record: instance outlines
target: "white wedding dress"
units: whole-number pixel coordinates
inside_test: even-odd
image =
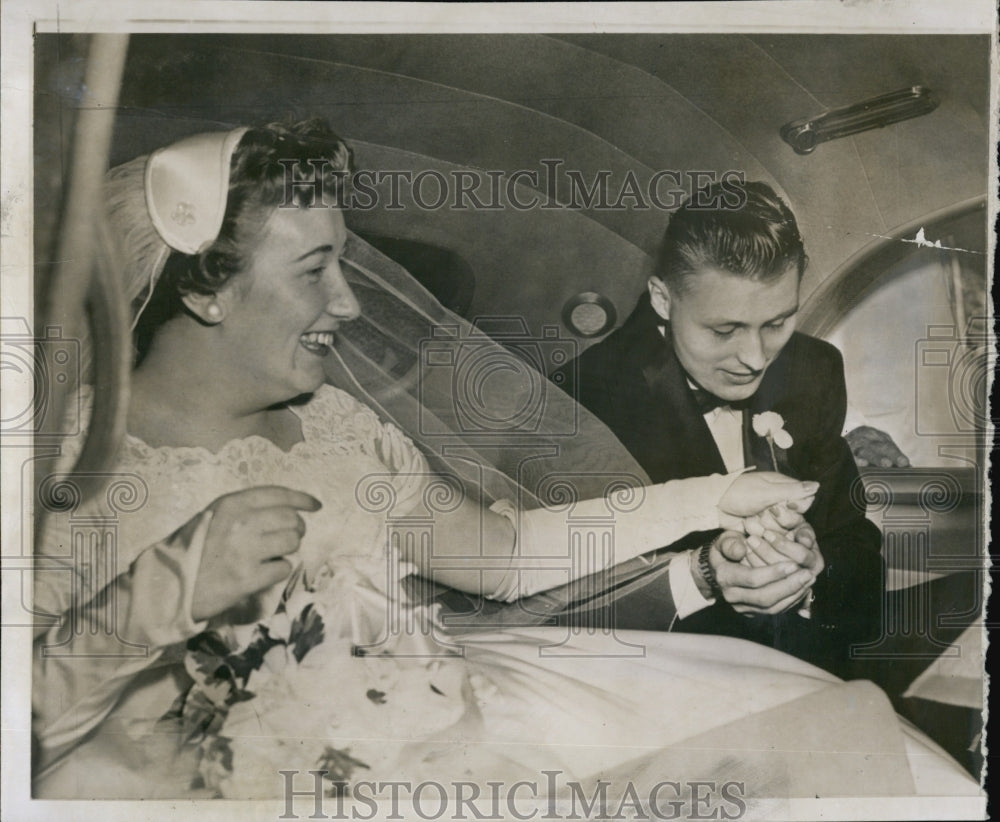
[[[53,647],[36,659],[34,690],[35,733],[43,751],[63,751],[37,774],[34,792],[41,798],[281,797],[284,770],[309,771],[324,751],[340,764],[345,780],[428,780],[549,784],[543,771],[557,771],[559,786],[576,779],[590,795],[599,778],[613,786],[693,781],[737,782],[748,806],[786,797],[976,795],[979,785],[930,741],[898,720],[884,694],[868,682],[844,683],[817,668],[765,647],[722,637],[541,628],[446,634],[431,607],[409,605],[398,583],[413,567],[399,561],[386,527],[386,510],[399,517],[421,506],[427,481],[423,457],[406,436],[339,389],[324,386],[309,403],[294,409],[302,421],[303,440],[286,453],[259,436],[230,442],[217,455],[200,448],[155,448],[127,437],[118,460],[119,486],[139,489],[123,503],[112,494],[71,514],[49,516],[41,549],[48,557],[64,557],[74,570],[37,574],[35,609],[63,615],[106,583],[97,563],[71,562],[81,532],[97,516],[115,524],[118,576],[100,604],[119,621],[117,636],[71,627],[90,624],[79,613],[38,641]],[[321,511],[305,515],[308,529],[301,546],[306,578],[285,598],[282,585],[256,599],[256,611],[244,625],[194,623],[189,603],[200,556],[200,542],[169,537],[221,494],[268,483],[310,492],[324,503]],[[199,676],[184,643],[208,628],[240,648],[260,632],[253,620],[264,619],[272,645],[246,684],[253,697],[236,703],[199,749],[178,747],[162,721]],[[297,659],[290,644],[273,643],[294,633],[293,620],[307,605],[322,616],[324,640]],[[696,479],[683,485],[686,508],[701,506],[709,515],[717,502]],[[221,738],[229,762],[205,754]],[[698,521],[699,511],[685,510],[684,529]],[[85,390],[81,403],[85,428],[89,396]],[[84,656],[111,648],[117,657]]]

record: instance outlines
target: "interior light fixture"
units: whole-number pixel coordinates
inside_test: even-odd
[[[580,293],[570,298],[563,306],[562,319],[565,326],[575,335],[586,338],[596,337],[608,332],[615,324],[617,316],[613,303],[604,295],[589,291]]]
[[[831,110],[815,116],[790,122],[781,127],[780,136],[799,154],[809,154],[820,143],[888,125],[926,114],[936,109],[940,103],[928,88],[918,85],[882,95],[851,105]]]

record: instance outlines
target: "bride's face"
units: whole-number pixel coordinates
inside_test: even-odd
[[[225,308],[225,317],[219,327],[223,352],[232,360],[231,366],[246,377],[246,385],[266,403],[277,403],[317,389],[326,380],[322,361],[329,352],[340,323],[357,318],[360,307],[339,266],[347,235],[343,217],[338,208],[311,208],[276,208],[265,224],[247,269],[234,276],[217,295]]]

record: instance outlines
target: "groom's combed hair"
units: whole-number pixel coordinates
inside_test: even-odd
[[[807,258],[795,218],[788,206],[767,183],[759,182],[739,182],[730,180],[725,183],[715,183],[696,193],[672,214],[659,251],[656,274],[675,293],[682,293],[687,278],[704,268],[713,268],[746,278],[765,281],[779,277],[794,265],[801,277],[805,269]]]
[[[136,329],[137,362],[142,359],[157,328],[169,319],[185,310],[181,297],[188,293],[213,294],[247,266],[263,225],[274,210],[285,203],[289,196],[288,174],[291,169],[294,181],[311,180],[317,168],[322,174],[323,203],[344,204],[354,162],[351,150],[322,118],[314,118],[295,122],[276,122],[249,129],[242,137],[231,158],[229,187],[224,218],[217,238],[208,248],[192,256],[178,251],[171,251],[149,302],[139,319]],[[313,203],[303,201],[301,194],[312,189],[308,186],[292,187],[294,206],[307,207]]]

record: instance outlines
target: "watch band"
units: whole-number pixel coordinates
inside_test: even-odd
[[[722,591],[718,583],[715,571],[709,560],[710,551],[716,540],[714,539],[703,544],[698,551],[697,563],[699,571],[711,592],[712,596],[717,599],[722,598]]]

